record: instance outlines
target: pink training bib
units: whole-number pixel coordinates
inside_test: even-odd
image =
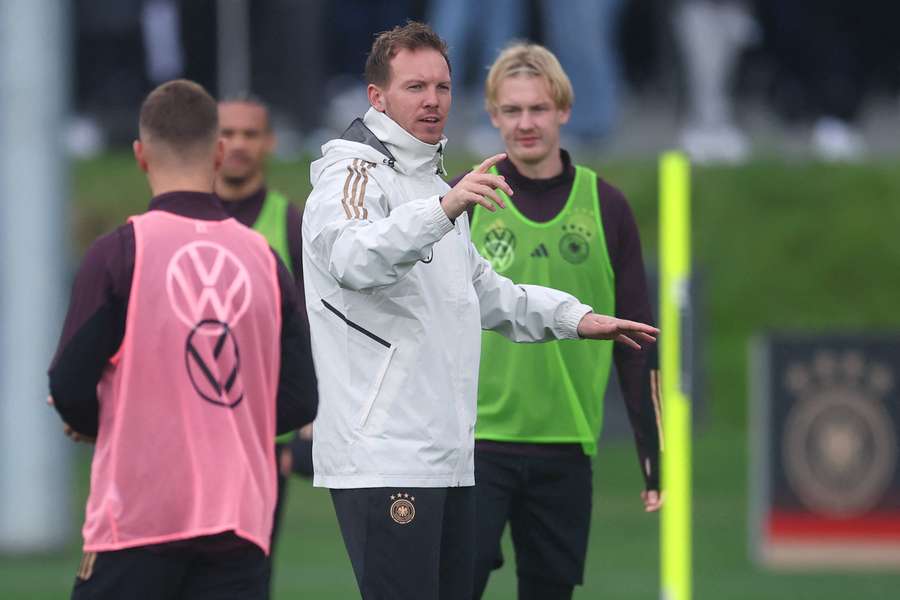
[[[275,259],[264,237],[230,219],[219,221],[193,220],[157,210],[130,219],[135,231],[135,264],[123,343],[105,371],[98,387],[100,422],[92,466],[91,487],[83,530],[85,551],[108,551],[214,534],[231,530],[268,552],[276,494],[276,478],[273,446],[280,353],[281,307]]]

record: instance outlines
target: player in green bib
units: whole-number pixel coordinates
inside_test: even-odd
[[[588,345],[570,341],[518,345],[488,331],[483,338],[476,432],[475,469],[478,535],[474,589],[480,598],[492,570],[501,566],[500,537],[509,522],[516,554],[519,598],[568,599],[583,578],[592,500],[592,457],[596,454],[603,418],[603,399],[612,364],[616,365],[634,432],[645,489],[641,494],[646,512],[659,509],[659,418],[653,350],[635,350],[607,342]],[[537,284],[567,291],[593,307],[596,312],[648,323],[653,322],[636,223],[623,195],[588,168],[572,164],[569,154],[560,147],[560,127],[567,122],[573,99],[571,85],[556,58],[542,46],[517,43],[503,51],[490,70],[486,84],[487,106],[492,122],[503,138],[508,158],[493,168],[513,187],[515,198],[503,197],[508,210],[491,212],[477,206],[470,216],[472,241],[496,271],[520,283]]]
[[[249,95],[227,99],[219,103],[220,136],[225,148],[224,158],[215,183],[215,190],[227,213],[241,223],[258,231],[264,236],[294,276],[299,292],[299,302],[303,302],[301,251],[301,215],[299,209],[278,192],[267,188],[265,180],[265,164],[275,145],[275,137],[270,127],[267,107],[258,99]],[[281,520],[283,503],[287,489],[287,478],[292,470],[311,476],[311,427],[306,427],[299,436],[293,433],[277,437],[275,456],[279,459],[278,472],[278,494],[272,536],[273,548]],[[301,307],[302,315],[306,315],[305,308]]]

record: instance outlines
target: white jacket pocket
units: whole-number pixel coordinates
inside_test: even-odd
[[[347,316],[327,301],[322,300],[323,306],[337,318],[343,321],[347,327],[346,334],[349,357],[350,371],[347,375],[353,382],[353,386],[367,391],[359,397],[363,398],[363,403],[352,409],[358,411],[355,428],[360,431],[368,421],[396,350],[396,346]]]

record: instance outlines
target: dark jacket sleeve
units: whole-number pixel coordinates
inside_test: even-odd
[[[281,357],[276,413],[276,431],[279,435],[299,428],[313,421],[316,415],[318,405],[317,382],[314,369],[308,329],[305,318],[300,312],[302,306],[299,302],[297,290],[292,276],[284,264],[273,251],[278,267],[278,276],[282,305]]]
[[[288,238],[289,250],[293,267],[292,273],[297,293],[297,302],[298,310],[304,322],[304,326],[308,331],[308,317],[305,306],[305,294],[303,278],[302,253],[302,239],[301,235],[302,221],[302,214],[299,208],[294,203],[289,203],[287,216]]]
[[[118,351],[124,335],[127,305],[134,262],[134,233],[131,225],[126,225],[95,241],[87,252],[74,281],[69,307],[55,355],[48,371],[50,393],[56,409],[64,421],[79,433],[96,437],[99,421],[99,405],[97,395],[97,386],[110,359]]]
[[[660,481],[659,462],[660,444],[657,381],[657,350],[655,344],[646,345],[642,350],[635,350],[623,344],[615,344],[613,356],[636,445],[641,470],[647,490],[658,490]],[[615,188],[601,181],[599,187],[605,230],[609,230],[608,241],[613,241],[609,250],[615,277],[616,317],[654,325],[654,317],[650,303],[638,229],[632,212],[623,194]]]
[[[302,219],[301,211],[297,205],[289,202],[287,209],[287,216],[286,221],[288,230],[287,233],[289,252],[292,264],[292,275],[300,292],[300,297],[301,303],[303,298],[302,255],[301,233]]]

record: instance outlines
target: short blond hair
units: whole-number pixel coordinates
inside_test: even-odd
[[[547,81],[551,96],[558,110],[570,109],[574,101],[574,93],[569,79],[555,55],[546,48],[537,44],[521,42],[515,42],[504,49],[490,68],[485,83],[485,108],[491,113],[497,106],[497,97],[500,84],[505,78],[522,76],[529,77],[542,77]]]

